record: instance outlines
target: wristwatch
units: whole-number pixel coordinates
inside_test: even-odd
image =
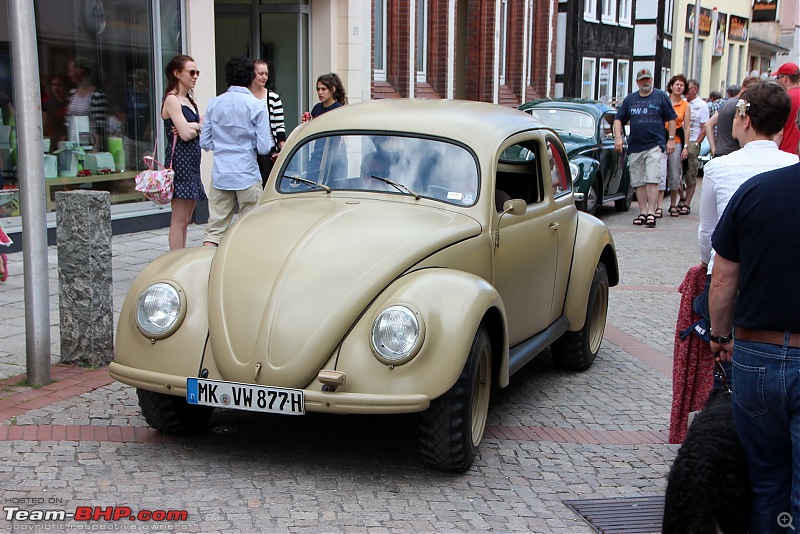
[[[733,334],[732,332],[727,335],[722,337],[711,334],[709,336],[710,341],[723,345],[728,343],[732,341],[733,339]]]
[[[669,135],[668,140],[674,140],[675,138],[675,136],[670,136]]]

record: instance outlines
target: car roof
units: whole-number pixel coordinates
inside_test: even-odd
[[[548,98],[544,99],[540,99],[527,102],[517,108],[524,111],[535,108],[556,109],[572,109],[586,111],[596,116],[601,115],[609,111],[615,111],[615,108],[603,102],[588,99],[568,98],[559,98],[551,99]]]
[[[326,113],[292,132],[304,136],[337,130],[387,131],[420,134],[447,138],[459,141],[474,148],[485,146],[493,150],[509,136],[520,131],[547,127],[528,114],[512,108],[488,103],[464,100],[398,99],[382,99],[357,103]]]

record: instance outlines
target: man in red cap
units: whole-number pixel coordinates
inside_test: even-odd
[[[781,65],[773,74],[776,78],[778,83],[786,90],[791,99],[792,105],[789,118],[782,132],[778,133],[774,140],[782,151],[798,154],[798,142],[800,142],[800,131],[795,123],[795,119],[800,109],[800,67],[794,63],[789,62]]]

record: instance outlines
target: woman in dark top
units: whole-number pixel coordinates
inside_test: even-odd
[[[334,73],[321,75],[318,79],[316,87],[318,97],[320,101],[311,111],[311,117],[315,118],[322,114],[347,104],[347,99],[345,89],[338,75]]]
[[[199,71],[193,59],[185,55],[178,55],[173,58],[165,68],[167,83],[161,114],[164,120],[167,143],[164,164],[174,170],[174,196],[171,203],[172,215],[169,233],[169,248],[173,250],[185,247],[188,227],[198,200],[206,200],[206,196],[200,174],[201,150],[199,144],[201,121],[198,108],[192,97],[192,93],[199,75]]]
[[[320,102],[313,107],[310,113],[304,113],[302,119],[304,123],[323,114],[347,104],[346,92],[343,83],[337,74],[332,73],[319,76],[316,83],[318,97]],[[337,179],[346,177],[347,169],[347,161],[345,152],[340,138],[329,138],[325,141],[321,140],[315,141],[314,149],[309,160],[309,170],[307,178],[316,181],[320,179],[322,163],[322,156],[325,144],[328,143],[332,145],[328,148],[333,154],[334,164],[330,167],[332,175],[326,179]]]

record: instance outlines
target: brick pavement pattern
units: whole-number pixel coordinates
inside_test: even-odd
[[[598,215],[611,227],[618,250],[621,283],[612,289],[604,344],[593,367],[583,374],[557,370],[546,353],[513,376],[509,388],[493,391],[489,425],[477,459],[466,475],[446,474],[424,468],[417,457],[415,416],[335,416],[311,414],[301,418],[217,410],[206,432],[186,437],[166,436],[149,428],[140,414],[134,389],[112,381],[105,370],[53,365],[53,383],[37,389],[24,386],[25,344],[21,253],[10,254],[10,278],[0,291],[0,502],[23,510],[123,506],[138,510],[187,510],[187,521],[151,522],[9,521],[3,510],[0,528],[50,527],[54,530],[115,528],[121,530],[168,529],[183,532],[485,532],[588,533],[595,530],[563,504],[563,500],[661,495],[677,446],[666,444],[669,420],[674,330],[680,296],[676,290],[687,270],[699,260],[696,243],[697,215],[661,219],[656,230],[631,226],[635,212],[617,213],[605,205]],[[126,291],[136,274],[152,259],[168,250],[166,229],[113,237],[115,320]],[[58,362],[58,298],[51,297],[51,340],[54,364]],[[50,293],[57,296],[56,251],[50,247]],[[188,246],[200,246],[203,227],[191,226]]]

